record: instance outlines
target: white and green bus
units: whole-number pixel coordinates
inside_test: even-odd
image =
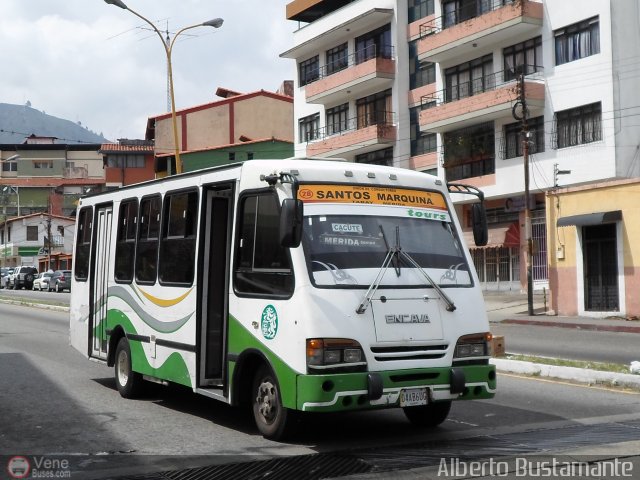
[[[70,321],[70,343],[88,358],[114,367],[117,388],[123,397],[134,397],[147,381],[182,384],[197,393],[237,406],[251,406],[259,432],[275,440],[289,433],[303,412],[330,412],[401,407],[412,424],[435,427],[446,419],[453,400],[491,399],[496,389],[496,370],[489,362],[491,337],[480,286],[448,192],[482,194],[471,186],[443,184],[438,178],[414,171],[374,165],[312,159],[257,160],[187,173],[81,198],[78,209]],[[482,201],[472,204],[475,243],[486,243],[486,222]]]

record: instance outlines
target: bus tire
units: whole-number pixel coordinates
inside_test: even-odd
[[[122,337],[118,342],[115,354],[114,371],[116,384],[118,391],[123,398],[134,398],[141,392],[143,379],[139,373],[132,371],[131,353],[129,343],[126,337]]]
[[[274,440],[280,440],[293,434],[298,420],[296,411],[283,407],[282,405],[280,388],[275,375],[269,367],[262,365],[258,369],[254,378],[251,391],[252,397],[252,408],[255,422],[258,429],[262,435],[266,438]]]
[[[403,407],[403,411],[410,422],[414,425],[420,427],[436,427],[445,421],[450,411],[452,402],[450,401],[445,401],[435,402],[427,405],[410,407]]]

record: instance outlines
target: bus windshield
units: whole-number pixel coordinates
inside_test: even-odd
[[[412,287],[429,286],[415,264],[421,268],[441,287],[467,287],[472,285],[472,279],[462,244],[448,215],[445,220],[433,219],[412,215],[413,210],[397,209],[402,216],[385,215],[381,216],[352,213],[360,208],[353,206],[349,209],[335,207],[331,213],[315,214],[306,210],[303,231],[303,246],[312,282],[317,287],[367,288],[378,274],[390,250],[399,249],[406,255],[393,255],[379,286]],[[414,264],[407,260],[407,256],[414,260]]]

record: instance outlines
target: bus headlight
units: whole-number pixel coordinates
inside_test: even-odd
[[[331,338],[315,338],[313,339],[307,339],[306,346],[307,353],[306,354],[308,368],[316,370],[337,369],[349,369],[353,372],[352,367],[366,367],[363,350],[359,343],[354,340],[349,339]]]
[[[466,335],[459,338],[456,345],[454,353],[454,359],[459,358],[485,357],[491,355],[491,344],[492,334],[488,332],[483,333]]]

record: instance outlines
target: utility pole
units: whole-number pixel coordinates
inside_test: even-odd
[[[514,106],[512,112],[515,119],[521,121],[522,148],[523,152],[525,201],[524,217],[525,225],[526,259],[527,293],[528,315],[534,315],[533,302],[533,292],[532,257],[533,247],[531,231],[530,179],[529,178],[529,132],[527,120],[528,114],[525,92],[525,73],[523,68],[519,75],[518,86],[518,100]],[[519,105],[522,111],[521,117],[516,111]]]

